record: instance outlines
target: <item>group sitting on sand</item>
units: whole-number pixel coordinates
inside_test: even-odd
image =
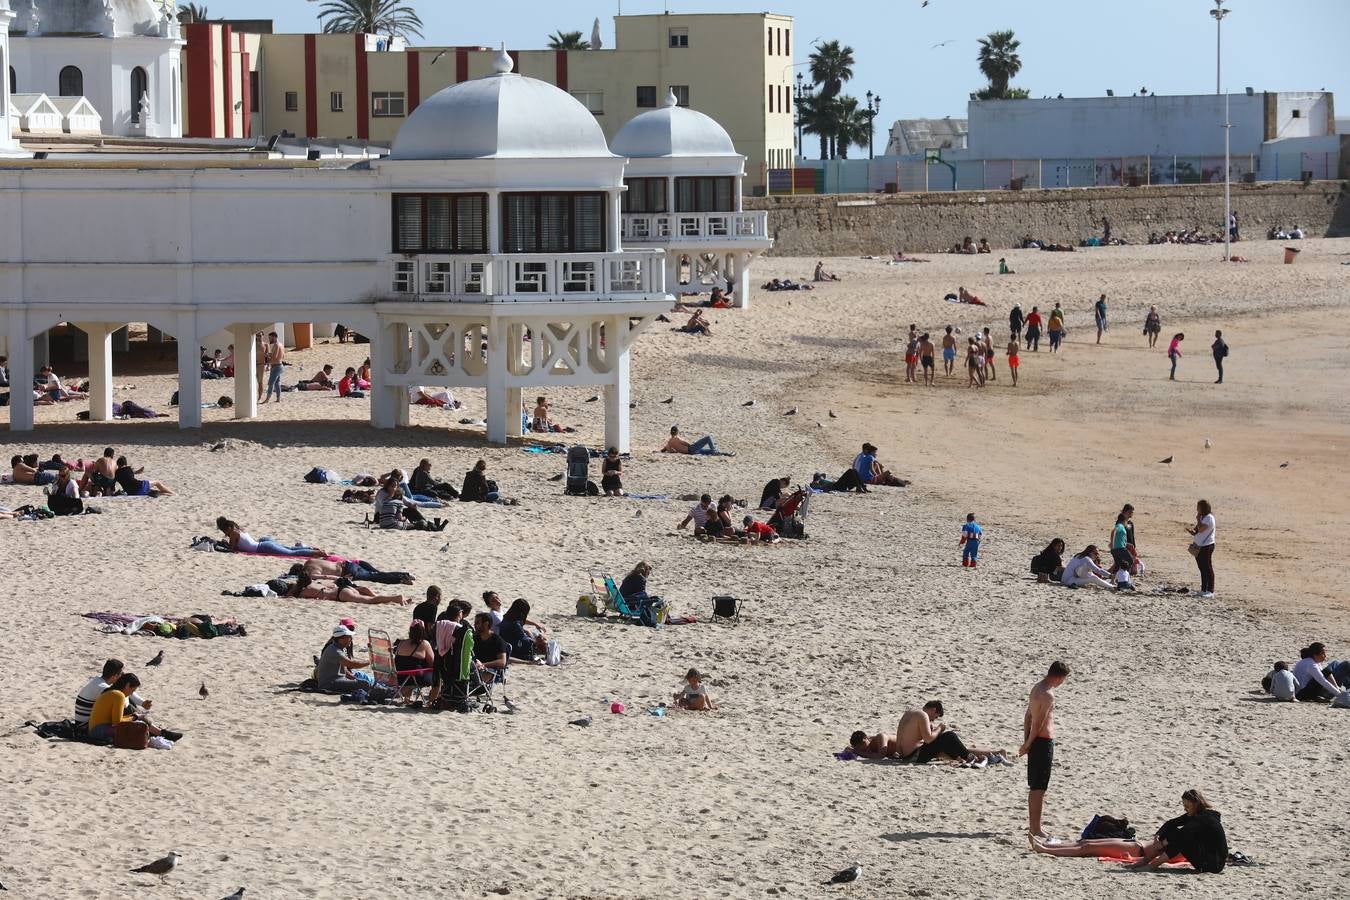
[[[86,729],[87,740],[92,743],[108,745],[113,743],[119,730],[126,726],[142,730],[148,739],[147,745],[160,749],[168,749],[183,736],[179,733],[157,727],[151,720],[152,701],[141,697],[137,692],[142,683],[136,675],[124,671],[124,663],[117,659],[107,659],[100,674],[90,679],[79,691],[75,699],[74,722]]]
[[[1291,671],[1287,662],[1281,661],[1275,663],[1272,671],[1262,678],[1262,689],[1278,700],[1288,702],[1332,702],[1341,706],[1350,706],[1350,660],[1329,660],[1325,645],[1319,640],[1300,650],[1300,658]]]
[[[871,759],[893,759],[908,763],[927,764],[944,757],[952,765],[981,768],[991,764],[1013,765],[1011,755],[1005,750],[968,748],[954,729],[939,721],[944,715],[944,706],[940,700],[930,700],[920,709],[907,710],[900,718],[894,739],[882,734],[869,736],[862,730],[854,731],[850,737],[847,753],[857,757]]]
[[[784,279],[774,278],[762,285],[762,289],[769,292],[790,291],[810,291],[814,289],[810,283],[799,282],[789,278]]]
[[[897,477],[877,458],[878,448],[869,442],[865,442],[860,453],[855,458],[851,466],[837,480],[831,481],[818,472],[813,479],[811,487],[824,492],[839,492],[854,491],[860,493],[870,492],[870,487],[879,486],[905,487],[910,482]]]

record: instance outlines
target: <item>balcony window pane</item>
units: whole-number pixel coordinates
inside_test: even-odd
[[[430,252],[448,252],[453,249],[452,239],[451,208],[450,198],[446,196],[428,196],[426,200],[426,241],[424,249]]]

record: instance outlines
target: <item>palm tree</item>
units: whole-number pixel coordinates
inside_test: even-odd
[[[832,158],[832,143],[837,134],[838,109],[834,109],[834,101],[841,91],[844,84],[853,77],[853,67],[856,63],[852,48],[834,40],[818,44],[809,59],[812,80],[818,87],[814,105],[815,117],[822,130],[808,129],[820,137],[820,155],[822,159]],[[831,130],[827,130],[832,122],[836,123]]]
[[[1022,69],[1022,62],[1017,52],[1021,42],[1016,39],[1012,30],[993,32],[978,42],[981,46],[977,59],[981,71],[990,82],[989,94],[992,99],[1003,99],[1008,97],[1008,87],[1011,80]]]
[[[857,98],[845,95],[836,100],[837,113],[835,125],[838,153],[839,158],[847,159],[849,147],[855,145],[866,147],[871,136],[872,119],[861,106]]]
[[[818,136],[820,141],[820,159],[825,160],[832,158],[832,146],[838,132],[838,102],[834,99],[828,99],[818,95],[799,99],[799,109],[802,120],[804,133]]]
[[[178,13],[180,20],[190,16],[193,22],[204,22],[209,20],[208,11],[205,4],[199,6],[195,3],[188,2],[179,7]]]
[[[421,37],[423,24],[419,17],[411,6],[396,0],[309,0],[323,3],[318,15],[322,23],[324,33],[353,33],[387,35],[391,37]]]
[[[589,41],[584,39],[582,31],[565,31],[560,30],[549,36],[548,49],[555,50],[584,50],[590,48]]]

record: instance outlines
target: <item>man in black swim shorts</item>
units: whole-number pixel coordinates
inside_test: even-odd
[[[929,386],[933,386],[935,377],[934,358],[936,349],[928,333],[923,333],[919,340],[918,349],[923,370],[924,383]]]
[[[1063,684],[1069,674],[1068,666],[1057,660],[1049,668],[1047,675],[1032,689],[1024,719],[1024,741],[1018,753],[1028,757],[1027,773],[1029,794],[1028,798],[1029,830],[1033,837],[1046,837],[1041,824],[1044,795],[1049,783],[1053,764],[1054,739],[1053,714],[1055,703],[1054,689]]]

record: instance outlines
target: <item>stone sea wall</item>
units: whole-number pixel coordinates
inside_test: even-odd
[[[962,237],[987,238],[995,250],[1013,247],[1026,233],[1045,240],[1076,244],[1083,238],[1101,233],[1101,218],[1110,218],[1113,234],[1132,243],[1145,243],[1150,233],[1198,227],[1217,232],[1223,209],[1223,185],[1152,186],[1148,187],[864,195],[807,195],[746,198],[746,210],[769,210],[769,234],[775,239],[774,256],[827,256],[882,255],[901,249],[911,252],[936,252],[961,241]],[[1301,224],[1309,237],[1350,236],[1350,181],[1315,181],[1306,186],[1296,181],[1232,185],[1232,207],[1238,215],[1244,238],[1264,240],[1269,226]]]

